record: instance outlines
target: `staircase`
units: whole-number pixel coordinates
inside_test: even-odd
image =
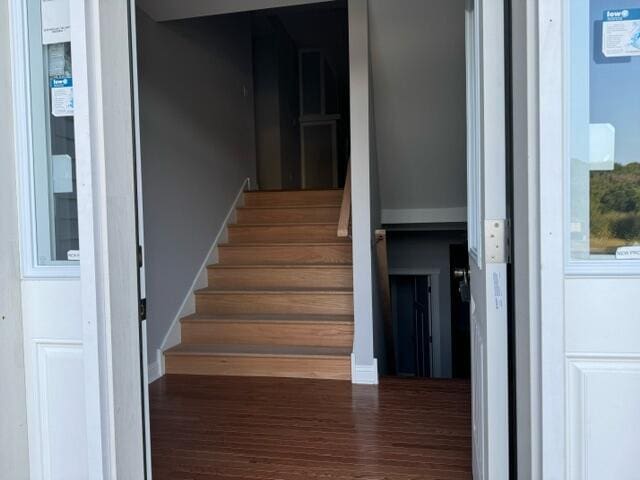
[[[228,226],[228,243],[219,246],[219,263],[208,267],[208,288],[196,292],[196,313],[181,320],[182,343],[165,352],[165,369],[168,374],[228,375],[312,378],[350,380],[350,357],[353,339],[353,310],[352,253],[350,239],[337,236],[338,223],[343,190],[304,190],[298,191],[245,192],[243,206],[236,210],[237,223]]]

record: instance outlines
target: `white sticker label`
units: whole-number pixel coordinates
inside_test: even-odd
[[[52,155],[53,191],[55,193],[73,193],[73,173],[72,160],[70,156],[66,154],[62,154],[60,155]]]
[[[502,286],[502,275],[497,272],[493,272],[493,290],[495,306],[496,311],[502,310],[504,306],[504,296]]]
[[[626,246],[624,247],[619,247],[616,251],[616,259],[623,260],[640,260],[640,246]]]
[[[51,89],[51,107],[52,115],[56,117],[62,117],[73,116],[74,112],[73,89],[73,83],[71,78],[65,77],[66,78],[51,79],[50,83]]]
[[[42,43],[45,45],[59,43],[70,42],[70,13],[69,0],[41,0],[42,26]]]
[[[79,261],[80,259],[80,251],[78,250],[69,250],[67,253],[67,260],[72,261]]]
[[[603,33],[602,50],[605,57],[621,57],[636,56],[640,55],[640,9],[621,9],[619,10],[608,10],[604,12],[603,25]]]

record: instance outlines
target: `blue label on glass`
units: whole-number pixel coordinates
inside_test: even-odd
[[[603,15],[603,21],[615,21],[640,20],[640,9],[636,8],[637,9],[626,9],[606,10]]]
[[[58,88],[71,87],[73,86],[73,82],[71,77],[66,77],[62,78],[54,78],[50,79],[50,87],[53,88]]]

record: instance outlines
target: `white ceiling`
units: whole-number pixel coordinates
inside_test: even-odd
[[[331,0],[136,0],[136,5],[146,12],[150,17],[156,21],[165,21],[224,14],[272,8],[301,5],[316,3],[324,3]]]

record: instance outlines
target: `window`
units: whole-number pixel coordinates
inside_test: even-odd
[[[24,270],[26,275],[46,272],[65,275],[77,273],[79,254],[77,197],[75,167],[73,83],[68,0],[28,0],[21,15],[26,16],[26,31],[21,38],[22,46],[19,57],[14,63],[22,63],[22,78],[16,78],[16,84],[22,82],[26,84],[26,89],[16,89],[16,95],[23,97],[17,110],[22,112],[22,119],[18,119],[17,125],[22,125],[28,133],[18,148],[23,201],[26,227],[23,227]]]
[[[640,97],[637,93],[640,82],[640,0],[627,0],[623,2],[611,0],[571,0],[568,17],[569,36],[568,61],[568,154],[570,181],[568,240],[571,262],[575,263],[637,261],[640,267]]]

